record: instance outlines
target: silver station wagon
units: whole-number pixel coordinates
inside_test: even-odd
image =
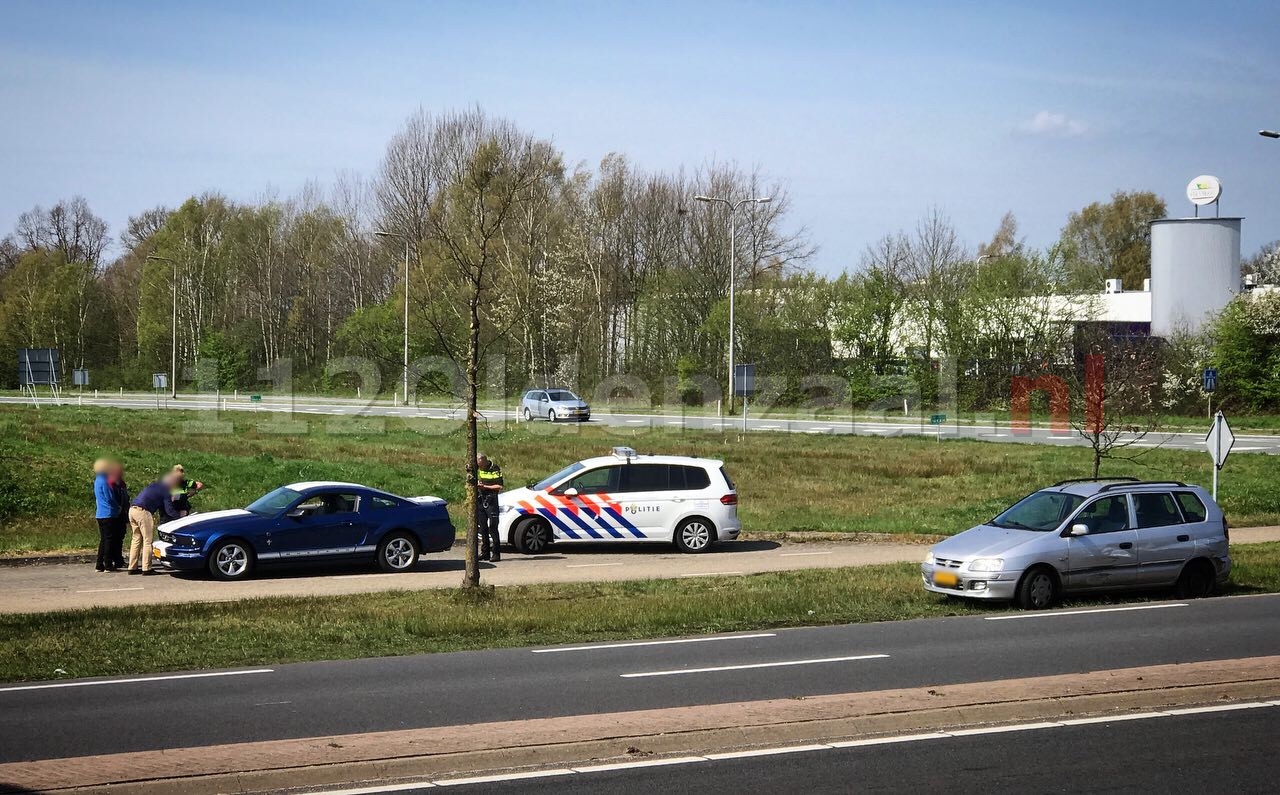
[[[1228,580],[1231,564],[1228,548],[1229,530],[1221,509],[1203,488],[1174,481],[1154,482],[1112,478],[1065,481],[1027,496],[990,521],[934,545],[920,568],[926,590],[951,596],[992,600],[1014,600],[1027,609],[1047,609],[1062,595],[1134,589],[1174,588],[1179,599],[1206,597]]]

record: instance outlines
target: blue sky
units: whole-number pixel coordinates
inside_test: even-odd
[[[570,161],[595,162],[611,151],[625,152],[640,168],[675,169],[717,160],[757,166],[788,185],[794,200],[793,222],[807,226],[819,251],[814,265],[830,273],[855,265],[867,242],[912,224],[931,205],[946,211],[971,246],[989,238],[1003,212],[1014,210],[1031,245],[1051,244],[1070,211],[1121,189],[1152,189],[1166,197],[1173,215],[1191,214],[1182,190],[1193,176],[1211,172],[1224,181],[1223,214],[1243,215],[1245,253],[1280,235],[1280,142],[1257,137],[1259,127],[1280,127],[1280,3],[1182,2],[966,3],[668,2],[268,3],[33,2],[6,0],[0,14],[0,233],[11,229],[20,211],[80,193],[119,231],[128,215],[214,188],[240,200],[294,192],[310,179],[328,183],[340,170],[374,173],[386,142],[409,113],[480,105],[558,143]]]

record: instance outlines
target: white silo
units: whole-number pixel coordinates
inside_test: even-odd
[[[1223,309],[1240,290],[1241,218],[1206,218],[1157,219],[1151,225],[1151,334],[1166,338],[1177,331],[1197,331],[1215,314]]]

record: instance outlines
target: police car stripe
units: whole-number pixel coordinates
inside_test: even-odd
[[[645,535],[633,524],[629,521],[616,509],[610,506],[608,506],[604,509],[626,529],[632,533],[636,538],[645,538]]]
[[[591,525],[582,519],[575,511],[566,509],[564,513],[585,531],[593,535],[594,536],[595,532]],[[610,529],[606,527],[605,529]]]
[[[567,511],[562,512],[562,506],[557,502],[555,497],[546,497],[538,496],[537,501],[549,511],[546,515],[556,523],[565,534],[572,538],[581,538],[569,526],[564,517]],[[575,523],[580,525],[582,529],[592,538],[598,539],[603,538],[588,525],[584,525],[575,519]]]
[[[592,510],[592,516],[599,525],[607,530],[614,538],[621,539],[627,538],[621,532],[606,520],[603,514],[607,507],[606,505],[593,502],[588,497],[582,497],[583,502],[589,506]],[[597,497],[596,500],[608,499],[607,495],[602,495],[602,497]]]
[[[566,536],[572,539],[580,539],[580,536],[556,517],[554,511],[544,508],[537,508],[538,513],[549,521],[552,525]]]

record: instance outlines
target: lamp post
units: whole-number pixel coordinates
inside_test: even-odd
[[[177,279],[176,274],[177,262],[170,258],[157,255],[148,255],[147,260],[167,262],[171,264],[172,268],[171,288],[172,292],[171,339],[171,363],[170,376],[171,398],[177,399],[176,355],[177,347]]]
[[[718,203],[726,206],[730,213],[730,259],[728,365],[728,387],[727,404],[732,412],[734,393],[734,371],[735,363],[734,352],[735,330],[736,240],[736,215],[739,209],[748,204],[761,204],[770,202],[772,197],[749,197],[734,201],[725,198],[702,195],[695,195],[695,201],[711,204]]]
[[[385,238],[403,240],[405,245],[404,264],[404,306],[403,329],[403,404],[408,406],[409,376],[409,289],[410,267],[410,240],[408,235],[380,230],[376,230],[375,235]]]

